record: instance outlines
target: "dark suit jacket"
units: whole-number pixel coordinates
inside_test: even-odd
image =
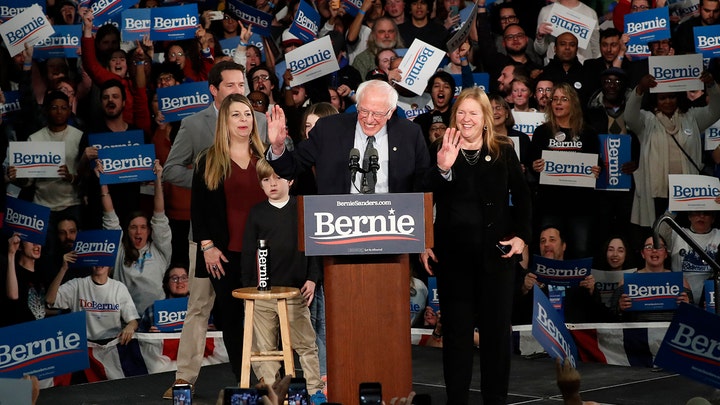
[[[216,190],[209,190],[206,185],[203,176],[206,164],[205,154],[200,159],[196,168],[193,172],[192,183],[191,215],[193,238],[199,245],[202,240],[212,240],[214,245],[223,252],[226,252],[229,241],[229,236],[226,201],[223,182]],[[203,251],[198,246],[196,258],[196,276],[207,277]]]
[[[298,144],[296,150],[291,153],[285,153],[279,158],[270,162],[276,173],[282,177],[295,176],[315,166],[318,194],[345,194],[350,192],[351,182],[349,164],[349,153],[354,144],[355,128],[357,121],[357,114],[338,114],[319,119],[309,135],[309,139]],[[402,192],[425,191],[424,177],[430,164],[429,154],[420,127],[412,122],[394,116],[387,122],[388,138],[389,167],[380,169],[388,172],[389,192]]]

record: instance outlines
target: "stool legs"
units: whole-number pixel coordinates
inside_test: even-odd
[[[254,305],[254,300],[245,300],[244,342],[242,350],[242,363],[240,388],[250,388],[251,351],[253,339]]]
[[[281,340],[283,349],[282,350],[284,361],[285,373],[295,376],[295,372],[293,352],[291,343],[290,332],[290,326],[288,316],[288,307],[286,299],[278,299],[277,302],[280,327]]]

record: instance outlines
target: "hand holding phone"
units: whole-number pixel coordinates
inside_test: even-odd
[[[364,382],[360,383],[359,390],[359,401],[360,405],[382,405],[382,395],[381,384],[378,382]]]

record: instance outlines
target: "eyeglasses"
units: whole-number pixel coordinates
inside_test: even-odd
[[[172,74],[168,74],[166,75],[160,75],[157,80],[162,83],[169,83],[173,81],[174,80],[174,76]]]
[[[389,58],[384,58],[379,60],[379,62],[386,64],[388,64],[392,62],[398,58],[394,57],[391,57]]]
[[[536,92],[542,94],[547,94],[551,93],[553,88],[551,87],[547,87],[545,88],[538,88],[537,87]]]
[[[644,246],[643,249],[647,251],[658,250],[665,250],[666,248],[666,246],[661,244],[659,248],[655,248],[652,244],[648,244]]]
[[[252,105],[257,106],[261,106],[265,105],[265,101],[263,100],[249,100]]]
[[[515,15],[511,15],[513,16],[506,16],[500,17],[500,21],[503,22],[513,22],[517,21],[517,16]]]
[[[621,82],[619,79],[604,79],[603,82],[605,85],[614,86],[618,86],[622,83]]]
[[[569,102],[569,101],[568,97],[563,96],[561,97],[554,97],[551,99],[553,103],[554,102]]]
[[[252,78],[252,83],[256,83],[260,81],[268,81],[269,79],[269,75],[259,75]]]
[[[170,281],[177,284],[182,283],[188,282],[189,279],[188,276],[172,276],[174,277],[170,277]]]
[[[526,38],[526,35],[523,33],[519,33],[515,34],[509,34],[504,36],[504,40],[508,41],[517,40],[521,40]]]
[[[649,8],[649,6],[645,5],[640,5],[638,6],[631,6],[631,11],[637,12],[635,11],[641,11],[648,10]]]
[[[167,55],[170,57],[183,57],[184,55],[184,53],[182,52],[174,52]]]
[[[360,117],[366,117],[371,114],[373,118],[377,119],[381,119],[387,117],[387,116],[392,110],[392,108],[391,108],[385,112],[379,112],[371,111],[361,107],[356,108]]]

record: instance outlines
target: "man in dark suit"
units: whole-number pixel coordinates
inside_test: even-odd
[[[191,188],[193,168],[196,156],[214,143],[218,109],[225,98],[231,94],[245,94],[245,78],[241,65],[227,61],[216,63],[208,74],[209,88],[215,101],[207,108],[182,120],[180,129],[172,146],[163,171],[163,180],[181,187]],[[177,362],[176,384],[194,384],[202,364],[208,320],[214,303],[215,294],[209,278],[194,277],[195,263],[191,258],[190,274],[191,280],[191,290],[186,317],[179,344]],[[254,113],[261,139],[267,140],[267,121],[264,114]],[[172,399],[172,386],[164,393],[163,398]],[[190,257],[195,258],[195,249],[191,249]]]
[[[284,114],[278,106],[273,110],[273,117],[268,122],[268,136],[271,146],[267,156],[278,176],[290,178],[314,166],[316,175],[319,194],[334,194],[361,193],[362,181],[359,175],[352,182],[349,164],[349,152],[354,148],[361,152],[358,160],[362,163],[369,138],[378,154],[379,167],[375,189],[376,193],[422,191],[424,174],[430,166],[430,159],[420,126],[394,115],[399,95],[387,82],[372,80],[361,84],[357,89],[358,113],[332,115],[319,120],[309,134],[309,139],[298,144],[294,153],[286,153],[284,145],[287,134],[284,128]]]

